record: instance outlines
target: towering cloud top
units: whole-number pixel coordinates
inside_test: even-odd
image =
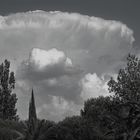
[[[98,32],[104,32],[104,34],[107,38],[108,33],[109,35],[110,33],[118,30],[120,32],[121,36],[129,37],[133,33],[132,30],[128,29],[126,25],[122,24],[121,22],[110,20],[105,20],[101,18],[96,17],[92,17],[75,13],[70,13],[57,11],[47,12],[39,10],[35,11],[29,11],[31,12],[13,14],[9,16],[4,17],[0,16],[0,29],[13,28],[42,28],[61,29],[72,29],[77,28],[77,30],[84,28],[90,29],[95,31]],[[135,40],[134,39],[132,36],[131,41]]]
[[[105,63],[112,63],[114,69],[115,62],[119,60],[127,54],[130,50],[134,39],[133,35],[133,31],[124,24],[118,21],[110,20],[105,20],[101,18],[95,17],[91,17],[86,15],[82,15],[77,13],[70,13],[57,11],[53,12],[48,12],[42,11],[36,10],[38,11],[32,11],[24,13],[18,13],[3,17],[2,15],[0,18],[0,45],[3,51],[0,52],[1,55],[6,57],[13,56],[18,56],[21,61],[23,56],[18,52],[23,52],[25,58],[31,48],[40,48],[49,50],[50,49],[55,48],[63,51],[68,53],[66,54],[72,58],[74,63],[80,65],[88,72],[92,72],[93,71],[102,73],[102,70],[107,71],[108,67]],[[18,51],[12,51],[16,49]],[[8,47],[8,52],[6,51]]]

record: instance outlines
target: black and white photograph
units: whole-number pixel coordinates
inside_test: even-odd
[[[0,140],[140,140],[140,0],[0,0]]]

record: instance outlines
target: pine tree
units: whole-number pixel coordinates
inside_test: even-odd
[[[28,119],[29,123],[28,121],[29,126],[29,130],[30,134],[33,134],[36,128],[37,122],[36,108],[35,106],[34,93],[32,88],[31,99],[29,105],[29,121]]]
[[[8,119],[11,120],[17,120],[18,118],[17,114],[16,116],[17,110],[16,108],[15,108],[17,100],[16,94],[13,94],[12,91],[15,87],[15,79],[14,72],[10,72],[10,62],[7,60],[5,60],[0,66],[0,118],[4,120]]]

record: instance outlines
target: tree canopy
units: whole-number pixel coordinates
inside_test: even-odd
[[[115,114],[110,114],[115,117],[116,117],[114,120],[114,128],[113,128],[115,132],[119,132],[119,134],[121,130],[121,134],[125,139],[132,140],[136,138],[139,138],[140,125],[140,59],[134,55],[129,54],[127,58],[127,62],[126,67],[122,68],[119,72],[116,80],[115,81],[112,77],[108,83],[109,89],[110,92],[114,93],[113,99],[117,101],[117,103],[114,109],[114,111],[116,107],[117,113]]]
[[[0,118],[2,118],[4,120],[8,119],[11,120],[16,120],[18,117],[16,113],[17,113],[16,105],[17,99],[16,94],[12,93],[12,91],[15,87],[15,79],[14,72],[10,72],[10,62],[7,60],[5,60],[0,66]]]

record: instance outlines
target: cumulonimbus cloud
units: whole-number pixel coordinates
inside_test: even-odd
[[[68,106],[73,107],[82,104],[81,101],[88,98],[104,94],[104,91],[107,95],[105,83],[106,81],[100,77],[105,73],[113,73],[124,63],[124,59],[129,52],[133,49],[132,47],[134,40],[133,31],[124,24],[119,21],[110,20],[106,20],[98,17],[83,15],[76,13],[70,13],[57,11],[49,12],[41,11],[37,10],[24,13],[18,13],[5,16],[0,16],[0,53],[1,57],[11,59],[13,65],[12,69],[16,70],[17,86],[17,92],[20,102],[28,96],[29,98],[29,90],[34,85],[36,94],[39,104],[36,104],[38,108],[42,106],[46,111],[46,116],[50,111],[55,112],[54,98],[58,101],[59,98],[62,98],[62,105],[67,102]],[[26,113],[20,104],[18,104],[19,114],[25,118]],[[63,110],[58,119],[67,115],[63,111],[64,111],[71,110],[66,107],[61,109]],[[46,108],[44,104],[54,106]],[[23,104],[27,104],[28,101],[23,100]],[[45,113],[43,116],[41,112],[39,114],[44,117]],[[57,116],[53,118],[57,120]],[[31,50],[30,56],[29,58],[29,53]]]
[[[105,20],[101,18],[87,16],[76,13],[59,12],[59,11],[54,12],[36,11],[32,11],[30,12],[13,14],[5,17],[1,16],[0,21],[0,45],[3,51],[0,54],[6,57],[13,56],[19,60],[21,60],[26,57],[28,53],[31,48],[41,48],[47,50],[54,48],[61,50],[67,53],[67,55],[73,59],[73,63],[80,65],[88,72],[93,73],[93,72],[100,73],[113,69],[118,65],[118,61],[122,61],[122,57],[123,57],[130,52],[134,39],[133,35],[133,31],[124,24],[118,21],[109,20]]]

